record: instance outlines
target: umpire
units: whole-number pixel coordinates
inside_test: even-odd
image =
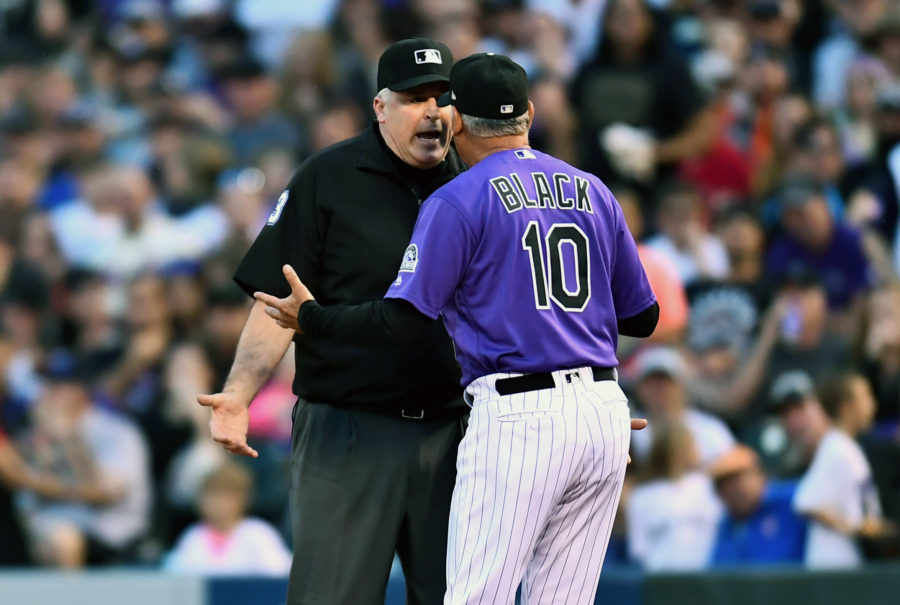
[[[409,604],[441,603],[445,587],[445,558],[450,500],[454,484],[456,453],[467,408],[463,403],[452,345],[440,321],[433,322],[411,345],[355,346],[294,334],[266,314],[264,303],[253,303],[223,392],[197,397],[201,404],[212,408],[210,427],[213,439],[234,454],[257,455],[247,443],[248,405],[294,340],[296,368],[293,390],[299,397],[293,412],[290,502],[294,554],[287,604],[344,605],[382,604],[395,550],[404,566]],[[299,168],[233,277],[250,296],[257,290],[283,296],[291,293],[281,267],[291,265],[323,304],[358,303],[383,296],[394,279],[423,200],[465,168],[450,145],[449,110],[437,107],[437,98],[447,90],[452,56],[446,45],[427,39],[409,39],[392,44],[381,56],[378,67],[378,93],[373,102],[377,122],[360,135],[311,156]]]

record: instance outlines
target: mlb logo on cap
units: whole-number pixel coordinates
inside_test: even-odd
[[[513,105],[511,104],[500,105],[500,113],[505,114],[509,114],[513,112]]]
[[[416,64],[441,64],[443,63],[440,51],[436,49],[424,49],[416,50],[414,53]]]

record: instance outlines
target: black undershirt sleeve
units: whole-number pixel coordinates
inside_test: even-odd
[[[355,305],[339,305],[324,307],[313,301],[308,301],[301,306],[298,316],[298,322],[302,332],[310,336],[334,339],[343,342],[365,346],[414,342],[434,320],[421,313],[410,303],[401,299],[388,298]],[[652,334],[659,320],[659,303],[655,303],[637,315],[617,320],[617,330],[620,335],[644,338]]]
[[[654,331],[659,319],[659,306],[658,302],[654,302],[654,304],[636,315],[626,318],[617,320],[617,330],[620,335],[644,338],[650,336]]]
[[[321,306],[314,301],[309,301],[301,305],[298,315],[298,322],[302,332],[310,336],[333,339],[351,344],[367,345],[403,344],[413,342],[435,321],[420,312],[410,303],[401,299],[387,298],[354,305]]]

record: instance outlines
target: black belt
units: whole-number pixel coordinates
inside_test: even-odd
[[[349,405],[331,404],[338,408],[374,414],[409,421],[431,421],[448,418],[455,415],[461,415],[468,412],[468,407],[464,407],[460,405],[454,405],[432,408],[407,408],[403,409],[370,407],[362,405]]]
[[[549,372],[528,374],[516,377],[499,379],[495,381],[495,388],[498,394],[503,395],[508,395],[544,389],[553,388],[556,386],[552,373]],[[595,382],[599,381],[616,380],[616,372],[615,368],[608,368],[592,367],[591,369],[593,376]]]

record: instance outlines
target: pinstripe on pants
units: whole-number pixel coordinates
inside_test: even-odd
[[[615,381],[594,382],[589,368],[553,372],[556,387],[501,397],[494,389],[495,380],[516,374],[495,374],[477,379],[466,389],[472,403],[469,427],[459,449],[448,536],[447,584],[444,605],[497,605],[513,603],[517,587],[522,583],[522,605],[555,604],[575,605],[593,603],[599,577],[623,483],[630,437],[630,420],[627,399]]]

